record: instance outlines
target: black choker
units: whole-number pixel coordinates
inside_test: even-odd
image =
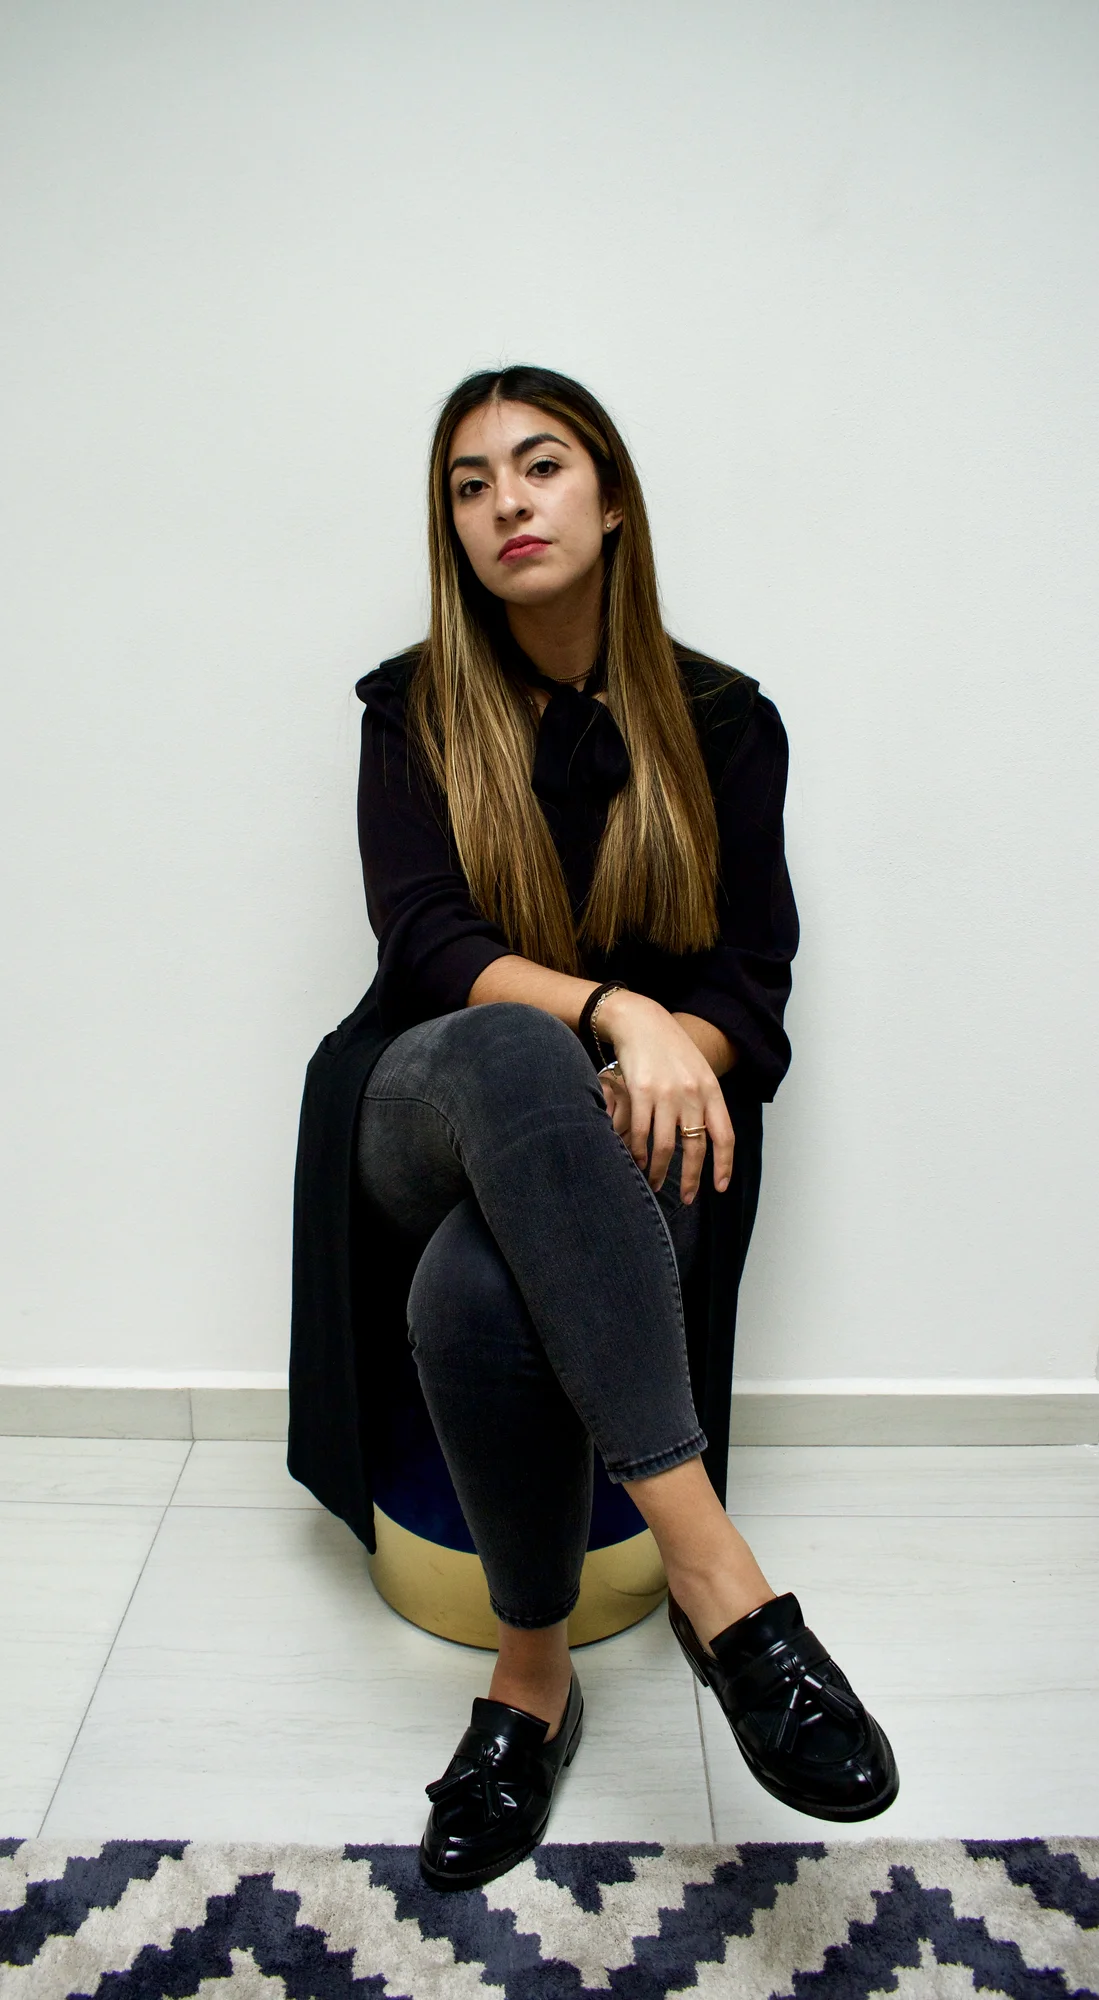
[[[549,676],[543,673],[523,650],[509,632],[500,640],[500,653],[504,664],[530,685],[538,686],[552,694],[565,690],[592,699],[596,690],[602,690],[605,680],[605,662],[601,651],[585,676],[566,679]],[[585,681],[584,687],[576,683],[581,679]]]

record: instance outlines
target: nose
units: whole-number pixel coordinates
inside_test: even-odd
[[[517,522],[529,517],[532,510],[520,492],[515,489],[510,478],[505,477],[498,485],[496,491],[496,517],[500,523]]]

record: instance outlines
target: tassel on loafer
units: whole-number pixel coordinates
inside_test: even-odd
[[[583,1702],[579,1682],[574,1671],[561,1727],[552,1739],[546,1742],[547,1723],[524,1711],[487,1698],[474,1699],[471,1722],[443,1776],[425,1788],[432,1805],[420,1848],[420,1871],[429,1886],[441,1891],[476,1888],[507,1872],[533,1851],[544,1834],[558,1777],[574,1758],[582,1734]]]
[[[698,1680],[713,1689],[747,1765],[763,1788],[790,1807],[820,1819],[857,1822],[881,1814],[895,1800],[899,1787],[896,1763],[887,1738],[814,1633],[806,1627],[797,1598],[788,1592],[762,1605],[718,1634],[705,1649],[683,1610],[669,1594],[669,1619],[676,1637]]]

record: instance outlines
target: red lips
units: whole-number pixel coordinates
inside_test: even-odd
[[[498,559],[502,560],[508,557],[532,552],[549,545],[544,539],[528,536],[519,536],[509,540],[500,551]]]

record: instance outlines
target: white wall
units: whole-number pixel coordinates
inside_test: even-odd
[[[805,934],[791,1015],[797,1062],[771,1115],[764,1207],[746,1291],[740,1370],[758,1376],[1089,1376],[1096,1355],[1094,478],[1099,10],[1090,0],[712,0],[555,0],[554,8],[424,0],[8,0],[2,31],[6,445],[10,514],[3,711],[7,969],[1,991],[7,1184],[0,1366],[278,1369],[286,1350],[291,1170],[302,1071],[315,1043],[362,993],[373,969],[352,826],[360,673],[423,629],[422,466],[436,400],[471,366],[528,358],[577,374],[608,400],[635,447],[649,494],[671,629],[762,678],[794,740],[789,844]]]

